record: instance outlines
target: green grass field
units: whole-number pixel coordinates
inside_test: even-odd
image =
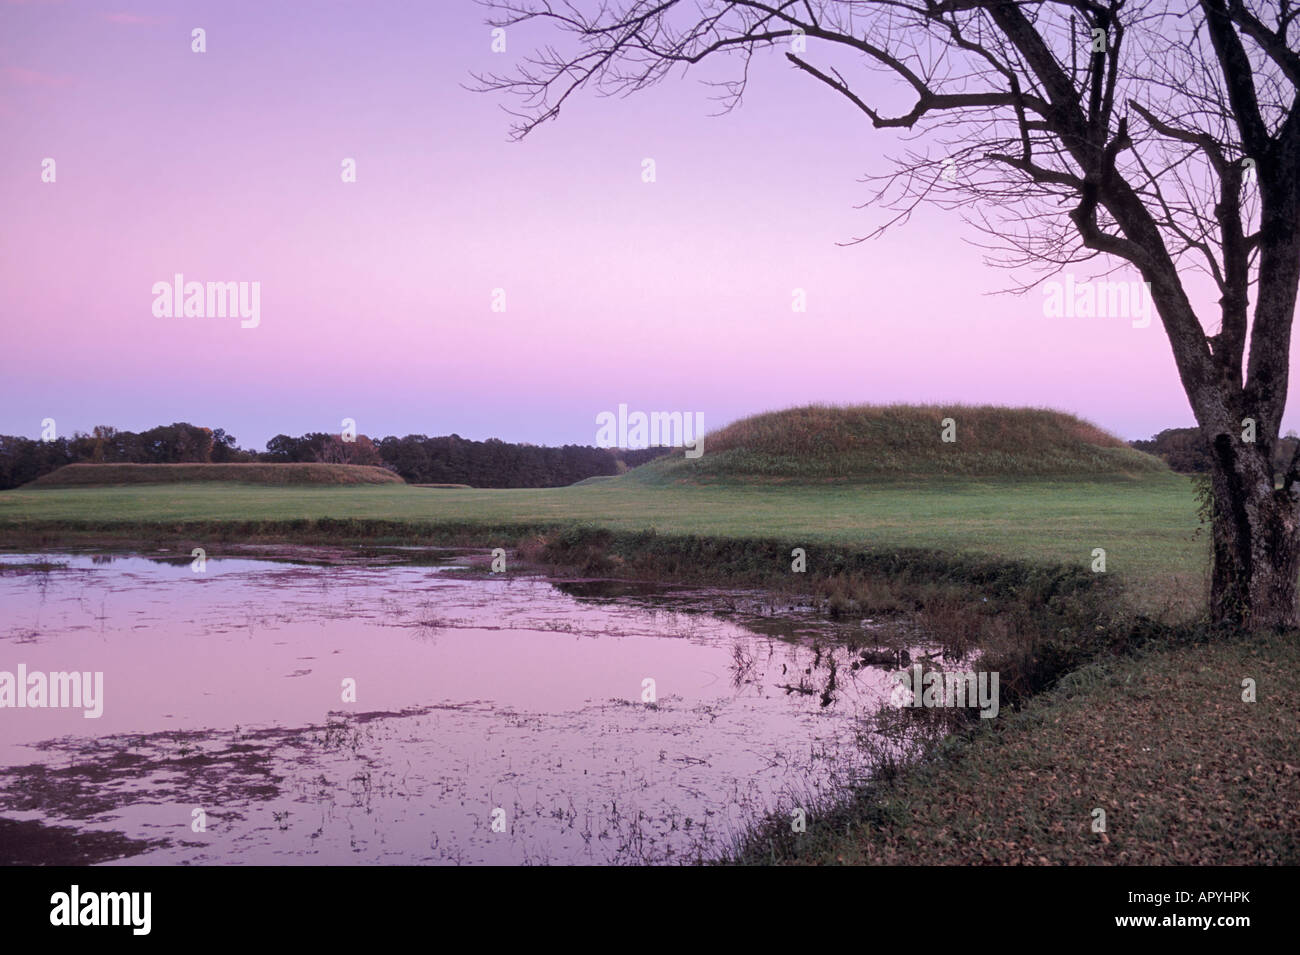
[[[419,522],[465,522],[489,525],[587,522],[617,530],[653,529],[661,533],[724,537],[767,537],[872,548],[915,547],[1043,562],[1091,565],[1093,548],[1105,548],[1108,572],[1118,575],[1136,606],[1149,612],[1195,608],[1202,596],[1207,546],[1198,529],[1194,494],[1188,478],[1167,472],[1092,480],[978,480],[970,478],[936,478],[920,482],[822,486],[664,485],[638,480],[634,472],[619,478],[567,488],[532,490],[441,489],[404,486],[282,487],[202,483],[84,488],[28,488],[0,493],[0,545],[28,522],[88,521],[163,524],[190,521],[278,521],[294,519],[351,518]]]

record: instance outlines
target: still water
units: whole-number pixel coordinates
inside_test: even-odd
[[[451,560],[433,565],[375,562],[327,565],[244,559],[209,559],[204,567],[137,556],[0,554],[0,673],[103,673],[102,715],[87,718],[86,707],[0,707],[0,818],[56,827],[87,846],[88,861],[158,864],[429,864],[664,863],[708,858],[766,812],[788,812],[861,778],[861,721],[889,699],[888,670],[853,666],[851,653],[787,614],[716,612],[719,595],[602,596],[599,586],[555,584],[541,577],[467,576]]]

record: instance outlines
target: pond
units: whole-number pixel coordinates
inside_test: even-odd
[[[86,861],[143,864],[582,864],[686,862],[713,856],[768,812],[809,806],[862,778],[862,722],[891,698],[890,668],[867,667],[795,607],[777,613],[746,595],[748,610],[719,613],[726,595],[467,572],[455,554],[417,564],[391,558],[326,564],[260,559],[208,559],[200,572],[189,560],[94,554],[0,555],[0,676],[19,697],[39,681],[40,694],[0,706],[0,817],[26,840],[60,834]],[[74,699],[76,687],[56,674],[82,673],[86,698]]]

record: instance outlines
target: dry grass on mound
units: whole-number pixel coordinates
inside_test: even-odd
[[[1045,409],[958,405],[808,406],[759,414],[736,422],[705,436],[703,456],[692,461],[679,452],[635,469],[638,479],[695,482],[728,481],[790,481],[815,483],[938,475],[1019,478],[1033,476],[1132,476],[1167,470],[1159,459],[1130,449],[1121,439],[1074,415]]]
[[[1084,445],[1106,448],[1124,448],[1126,443],[1093,424],[1070,414],[1045,409],[952,405],[872,405],[850,406],[812,405],[761,414],[743,419],[707,436],[706,451],[740,449],[776,455],[824,455],[850,452],[868,445],[882,455],[904,451],[936,453],[940,444],[941,420],[951,417],[956,424],[956,443],[984,452],[1024,453]]]

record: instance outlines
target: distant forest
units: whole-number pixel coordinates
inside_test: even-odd
[[[236,438],[220,428],[214,430],[185,423],[173,423],[137,433],[99,425],[91,433],[45,441],[20,436],[0,435],[0,490],[17,487],[70,463],[167,463],[317,462],[383,466],[410,483],[463,484],[483,488],[562,487],[590,477],[614,475],[664,454],[668,449],[625,450],[573,445],[546,447],[497,440],[475,441],[453,435],[433,437],[423,435],[391,436],[377,440],[361,435],[346,443],[338,434],[310,433],[296,437],[280,434],[270,440],[263,452],[238,447]]]
[[[1129,441],[1130,447],[1162,458],[1173,470],[1186,473],[1208,473],[1211,464],[1210,452],[1200,438],[1198,428],[1169,428],[1147,440]],[[1273,462],[1275,471],[1282,471],[1287,467],[1300,440],[1292,431],[1281,437],[1273,450]]]
[[[382,466],[414,484],[463,484],[483,488],[562,487],[591,477],[616,475],[662,455],[667,449],[607,449],[577,445],[554,447],[509,443],[494,438],[479,442],[452,435],[432,437],[422,435],[390,436],[375,440],[359,434],[353,442],[344,442],[340,435],[316,432],[295,437],[281,434],[269,440],[263,452],[238,447],[236,438],[222,429],[210,429],[186,423],[173,423],[137,433],[100,425],[90,433],[46,441],[0,434],[0,490],[17,487],[69,463],[165,463],[316,462]],[[1200,474],[1209,470],[1209,450],[1201,443],[1197,428],[1168,428],[1149,439],[1128,442],[1133,448],[1161,457],[1175,471]],[[1274,453],[1276,467],[1285,468],[1300,440],[1292,433],[1280,439]]]

